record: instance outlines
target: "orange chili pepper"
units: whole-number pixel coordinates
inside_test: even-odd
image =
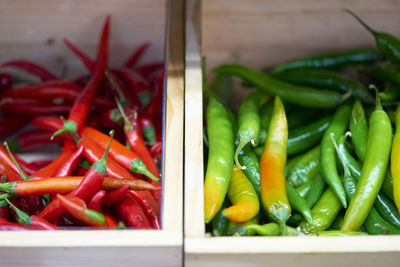
[[[260,184],[262,203],[271,218],[281,225],[281,234],[286,236],[286,222],[290,216],[291,210],[286,191],[285,171],[285,167],[287,156],[288,128],[284,107],[279,96],[275,97],[275,98],[273,111],[268,131],[268,135],[260,162]]]

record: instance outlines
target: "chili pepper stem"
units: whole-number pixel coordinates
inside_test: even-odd
[[[50,138],[52,140],[58,135],[62,133],[64,133],[70,135],[75,135],[77,132],[77,126],[76,122],[72,121],[67,121],[62,117],[60,117],[63,122],[63,127],[59,130],[54,133],[53,134]]]
[[[376,99],[376,108],[374,109],[378,110],[382,110],[383,109],[382,106],[380,99],[380,96],[378,88],[373,84],[370,84],[369,87],[370,90],[374,90],[375,91]]]
[[[284,236],[287,234],[286,222],[290,217],[290,213],[284,208],[279,208],[272,212],[271,213],[271,214],[273,218],[280,226],[281,231],[281,235]]]
[[[139,158],[137,158],[131,162],[130,170],[133,172],[138,173],[140,173],[146,176],[155,181],[159,182],[160,180],[160,179],[156,177],[148,170],[143,161]]]
[[[351,97],[352,93],[352,89],[350,89],[350,90],[342,95],[341,94],[341,98],[340,102],[342,103],[344,102]]]
[[[12,195],[16,193],[15,189],[16,187],[16,182],[8,182],[4,183],[0,183],[0,190],[3,191],[7,192],[8,194],[12,194]],[[8,195],[6,194],[2,194],[1,196],[0,194],[0,199],[2,199],[4,195]]]
[[[113,130],[111,130],[109,134],[110,134],[110,139],[107,147],[101,159],[93,164],[92,169],[100,173],[105,175],[107,171],[106,162],[106,160],[110,146],[114,136],[115,131]]]
[[[241,139],[239,144],[236,149],[234,157],[235,163],[238,168],[242,170],[246,169],[246,166],[242,166],[240,163],[238,158],[239,154],[241,151],[249,142],[248,140]]]
[[[19,173],[24,181],[30,179],[30,177],[27,177],[13,155],[12,154],[7,142],[4,142],[4,146],[5,146],[10,157],[17,168],[19,172]]]
[[[379,33],[373,29],[368,25],[357,15],[349,9],[347,8],[346,8],[341,9],[345,12],[346,12],[353,16],[365,29],[373,35],[375,36]]]
[[[26,225],[30,225],[32,221],[31,217],[26,213],[17,208],[17,207],[8,200],[8,198],[5,198],[5,200],[9,205],[16,213],[18,217],[17,220],[18,222],[23,224]]]

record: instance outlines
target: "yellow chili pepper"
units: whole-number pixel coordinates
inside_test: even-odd
[[[286,191],[285,170],[285,166],[287,158],[288,128],[285,111],[281,100],[277,95],[274,102],[274,107],[269,127],[267,138],[262,156],[260,162],[260,184],[262,203],[271,218],[281,226],[281,235],[286,235],[286,222],[290,216],[291,210]]]
[[[227,194],[228,194],[228,197],[233,205],[223,210],[222,214],[232,221],[239,222],[244,222],[249,220],[258,214],[259,210],[259,201],[256,193],[254,189],[249,181],[243,172],[235,165],[234,165],[231,179]]]

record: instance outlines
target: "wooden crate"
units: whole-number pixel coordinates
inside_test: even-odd
[[[0,231],[0,266],[178,266],[182,263],[183,192],[182,169],[183,153],[183,36],[183,1],[147,0],[92,0],[78,1],[60,0],[55,1],[49,0],[26,1],[0,0],[0,62],[10,59],[23,58],[37,61],[48,67],[55,73],[61,74],[64,63],[68,65],[68,73],[72,78],[76,72],[81,74],[84,70],[81,64],[62,43],[62,38],[67,37],[94,57],[97,41],[106,13],[112,16],[110,59],[110,65],[120,65],[135,46],[145,41],[151,41],[150,51],[145,56],[144,61],[166,59],[166,94],[164,100],[163,163],[162,230],[56,231],[36,231],[22,232]]]
[[[308,55],[316,52],[338,50],[362,46],[374,46],[374,40],[353,18],[341,11],[341,7],[348,7],[357,12],[377,29],[390,32],[400,38],[400,2],[387,0],[379,1],[347,1],[343,0],[329,1],[301,0],[297,1],[259,0],[248,1],[188,0],[186,8],[186,59],[185,82],[185,194],[184,199],[185,261],[188,266],[207,266],[207,264],[222,266],[372,266],[380,264],[384,266],[398,266],[400,259],[400,236],[334,237],[330,238],[310,237],[205,237],[203,186],[204,182],[202,128],[203,115],[202,104],[202,85],[200,63],[201,54],[206,56],[209,70],[220,63],[238,62],[254,68],[260,68],[274,65],[288,59]],[[236,87],[234,95],[238,104],[246,92]]]

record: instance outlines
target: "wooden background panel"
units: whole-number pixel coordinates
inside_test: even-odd
[[[151,46],[142,61],[163,60],[164,56],[165,23],[166,11],[166,0],[88,0],[84,1],[62,0],[0,0],[0,63],[10,59],[21,58],[30,59],[45,65],[58,74],[62,73],[64,64],[68,65],[68,76],[72,76],[77,73],[81,73],[84,69],[80,62],[61,41],[65,36],[91,56],[95,58],[99,35],[106,15],[111,14],[111,27],[110,66],[117,66],[123,62],[136,46],[146,41],[151,42]]]
[[[234,0],[230,1],[216,0],[204,0],[202,14],[202,32],[203,52],[207,57],[209,68],[222,63],[238,61],[249,66],[257,68],[274,65],[285,60],[320,52],[350,48],[360,46],[370,46],[374,45],[373,37],[354,19],[348,14],[340,10],[344,7],[348,7],[357,13],[376,29],[400,36],[400,1],[396,0],[348,0],[326,1],[302,0],[293,1],[287,0],[254,0],[246,1]]]

